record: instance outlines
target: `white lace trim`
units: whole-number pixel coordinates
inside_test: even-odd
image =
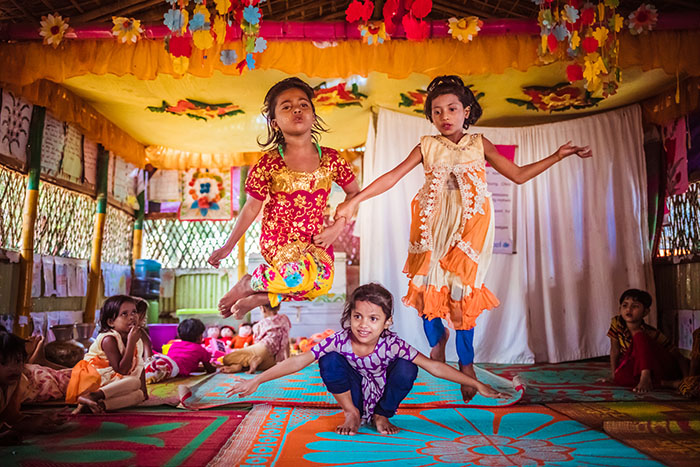
[[[479,262],[479,253],[471,245],[470,241],[464,242],[466,241],[459,240],[455,245],[462,251],[473,261],[477,263]]]

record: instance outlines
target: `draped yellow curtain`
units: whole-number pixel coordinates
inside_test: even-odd
[[[379,46],[368,46],[359,41],[342,41],[333,47],[320,48],[309,41],[270,41],[267,49],[259,58],[256,68],[279,70],[289,74],[303,73],[309,76],[325,78],[343,78],[355,74],[366,76],[371,71],[386,73],[392,78],[404,78],[413,72],[433,76],[441,74],[454,74],[465,75],[491,73],[499,74],[510,67],[523,71],[539,63],[536,51],[540,40],[539,36],[519,35],[482,36],[466,44],[450,39],[440,39],[417,42],[401,40],[389,41]],[[124,45],[108,40],[95,40],[65,41],[56,50],[35,41],[0,45],[0,82],[25,85],[44,78],[59,83],[68,78],[88,73],[121,75],[132,74],[140,79],[154,79],[159,72],[175,75],[170,57],[164,49],[163,41],[143,39],[134,45]],[[669,74],[684,73],[695,76],[700,75],[700,56],[696,48],[700,40],[700,30],[662,31],[636,36],[622,34],[620,44],[620,67],[640,66],[644,69],[661,68]],[[208,78],[216,70],[232,75],[238,74],[235,65],[224,66],[219,59],[220,45],[215,45],[204,60],[202,53],[194,51],[187,73]],[[239,56],[243,56],[242,44],[234,43]]]
[[[156,146],[150,146],[146,148],[147,162],[154,166],[162,169],[183,170],[202,167],[211,168],[227,169],[233,166],[239,166],[254,165],[261,156],[260,152],[250,152],[219,154],[197,153],[181,151],[175,149]]]

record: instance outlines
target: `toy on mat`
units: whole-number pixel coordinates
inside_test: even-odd
[[[230,347],[234,349],[240,349],[245,347],[254,343],[254,337],[252,331],[252,327],[251,323],[241,323],[239,327],[238,335],[233,338],[230,343]]]

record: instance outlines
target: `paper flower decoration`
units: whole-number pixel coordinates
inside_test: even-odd
[[[598,49],[599,45],[598,41],[593,37],[587,37],[582,40],[582,46],[584,51],[589,54],[594,52]]]
[[[189,57],[185,56],[176,57],[172,55],[173,70],[178,74],[184,74],[188,70],[189,64]]]
[[[227,25],[225,19],[218,15],[215,19],[212,27],[212,31],[216,38],[216,43],[221,44],[225,43],[226,39],[226,35]]]
[[[113,23],[112,34],[118,38],[123,44],[127,42],[136,43],[139,38],[140,39],[143,29],[141,26],[141,22],[132,18],[120,17],[113,17],[112,19]]]
[[[243,17],[249,24],[255,25],[259,23],[261,16],[260,8],[250,5],[245,7],[243,11]]]
[[[385,22],[375,22],[377,23],[362,24],[358,28],[363,39],[363,42],[369,45],[373,45],[382,44],[386,40],[391,40],[386,30]]]
[[[220,15],[224,15],[231,9],[232,5],[232,4],[231,0],[216,0],[216,10]]]
[[[247,69],[253,70],[255,67],[256,62],[254,58],[252,53],[248,53],[247,55],[246,53],[246,66],[249,68]]]
[[[419,19],[425,18],[430,12],[432,8],[432,0],[414,0],[410,7],[410,10],[413,16]]]
[[[615,32],[619,32],[622,28],[624,23],[624,19],[621,15],[617,14],[616,14],[609,19],[609,28]]]
[[[538,18],[540,25],[550,30],[554,25],[555,22],[553,16],[551,9],[545,9],[539,11]]]
[[[567,66],[566,71],[568,81],[572,83],[579,80],[583,80],[583,69],[579,64],[575,63]]]
[[[637,35],[649,31],[651,31],[656,24],[658,17],[656,8],[652,5],[648,4],[643,4],[629,15],[629,28],[631,33]]]
[[[57,14],[50,14],[46,16],[42,16],[39,32],[40,36],[43,37],[43,43],[46,45],[50,45],[55,48],[60,44],[63,39],[65,34],[69,28],[67,21]]]
[[[610,8],[615,8],[619,6],[619,0],[604,0],[605,7],[606,6]]]
[[[406,33],[406,39],[414,41],[421,41],[427,38],[429,34],[429,26],[427,22],[419,20],[407,14],[403,16],[402,20],[402,24]]]
[[[570,23],[576,23],[576,22],[579,18],[579,12],[576,8],[571,5],[566,5],[563,10],[563,15],[567,22]]]
[[[201,50],[205,50],[211,48],[214,43],[214,39],[209,30],[206,29],[193,32],[192,37],[193,43],[195,47]]]
[[[592,93],[600,89],[602,82],[600,76],[602,74],[607,74],[607,69],[600,55],[596,53],[597,54],[591,54],[585,57],[585,62],[583,76],[587,80],[586,87]]]
[[[164,15],[164,25],[173,32],[177,32],[183,29],[187,26],[188,18],[186,10],[170,9]]]
[[[581,23],[584,25],[590,25],[594,23],[595,21],[595,9],[591,6],[589,4],[586,8],[581,11]]]
[[[261,37],[259,37],[255,39],[255,40],[253,52],[256,53],[261,53],[265,51],[267,47],[267,40]]]
[[[558,24],[553,30],[554,35],[558,41],[562,41],[569,36],[569,32],[566,27],[562,24]]]
[[[356,22],[361,20],[365,22],[369,21],[371,17],[374,10],[374,4],[371,0],[367,0],[363,3],[357,0],[353,0],[350,4],[346,10],[346,20],[351,23]]]
[[[223,64],[227,66],[231,65],[237,61],[238,57],[236,51],[234,50],[224,49],[226,50],[222,50],[220,55],[220,59]]]
[[[205,17],[203,13],[195,13],[192,17],[189,23],[189,28],[192,32],[201,30],[205,28]]]
[[[598,44],[602,44],[601,45],[605,43],[608,37],[609,31],[606,27],[597,27],[593,33],[593,37],[598,41]]]
[[[578,31],[573,31],[573,32],[570,37],[570,48],[573,50],[577,50],[580,45],[581,40]]]
[[[190,40],[188,38],[181,36],[173,36],[166,40],[167,48],[168,52],[175,57],[187,57],[191,56],[192,52],[192,48]]]
[[[465,42],[471,41],[478,33],[483,25],[483,22],[475,16],[469,16],[469,17],[458,19],[454,17],[448,19],[449,33],[455,39]]]

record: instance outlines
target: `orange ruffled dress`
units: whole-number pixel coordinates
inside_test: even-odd
[[[465,134],[457,145],[442,135],[423,136],[420,142],[426,181],[413,200],[411,206],[412,216],[408,257],[403,270],[410,279],[407,295],[402,299],[405,305],[416,308],[420,314],[428,319],[445,318],[452,329],[467,330],[474,328],[477,317],[485,310],[499,306],[498,298],[482,284],[492,257],[494,235],[494,217],[491,195],[487,188],[482,134]]]

